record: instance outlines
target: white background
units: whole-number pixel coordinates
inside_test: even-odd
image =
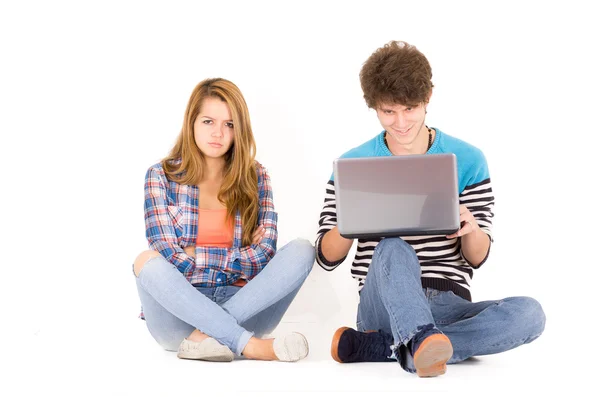
[[[598,71],[597,18],[588,2],[501,2],[309,1],[296,2],[154,2],[2,2],[0,8],[0,153],[3,165],[1,197],[0,358],[4,368],[1,395],[29,395],[34,392],[78,395],[277,394],[287,391],[350,394],[354,392],[471,393],[544,392],[588,389],[596,383],[593,372],[597,359],[595,290],[598,282],[597,227],[597,143]],[[426,122],[481,148],[487,157],[496,198],[495,242],[490,260],[475,274],[471,289],[475,301],[525,294],[540,300],[547,314],[546,332],[534,343],[500,355],[481,358],[450,367],[445,377],[423,381],[392,364],[339,365],[327,354],[331,334],[340,325],[354,325],[357,296],[347,261],[331,274],[316,266],[285,318],[280,330],[300,330],[311,342],[311,356],[297,364],[240,361],[223,365],[179,360],[156,345],[137,316],[139,305],[130,263],[145,247],[143,215],[143,180],[146,169],[167,154],[179,132],[189,95],[200,79],[223,76],[239,86],[248,102],[260,160],[270,171],[279,218],[280,246],[299,236],[313,241],[332,159],[381,131],[375,113],[364,104],[358,74],[363,62],[376,49],[391,40],[404,40],[417,46],[432,63],[434,91]]]

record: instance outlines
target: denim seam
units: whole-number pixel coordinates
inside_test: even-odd
[[[505,346],[514,346],[511,348],[515,348],[532,341],[539,337],[541,333],[524,339],[522,339],[512,343],[501,343],[489,345],[489,347],[504,349]],[[460,362],[470,357],[473,357],[473,355],[459,356],[456,351],[449,361],[452,361],[452,363]],[[516,347],[515,345],[516,342]]]
[[[517,346],[527,343],[528,340],[531,341],[535,339],[541,335],[541,333],[534,336],[527,337],[516,342],[519,343]],[[492,347],[502,347],[515,344],[513,343],[515,342],[511,343],[504,342],[502,343],[495,344],[489,345]]]
[[[390,347],[392,351],[392,356],[389,357],[391,358],[395,358],[399,363],[401,358],[396,355],[396,351],[401,347],[399,346],[404,344],[401,339],[397,344],[396,342],[391,346]],[[371,264],[372,263],[379,259],[380,254],[380,250],[376,249],[373,256]],[[396,319],[393,314],[388,309],[388,313],[392,318],[394,322],[394,327],[395,329]],[[386,266],[383,266],[383,272],[385,273],[386,277],[389,277],[389,273]],[[400,338],[402,339],[402,334],[401,336],[399,331]],[[384,305],[386,305],[386,302],[384,302]],[[398,331],[397,328],[396,331]],[[384,300],[383,298],[382,301]],[[387,311],[387,306],[386,309]]]
[[[234,338],[237,340],[235,346],[236,351],[235,352],[237,355],[242,356],[243,351],[254,334],[253,333],[242,328],[243,331],[240,334],[237,338]]]
[[[396,347],[399,347],[400,344],[407,345],[408,343],[412,338],[415,334],[417,332],[413,332],[407,335],[409,336],[405,338],[404,339],[402,334],[396,329],[399,335],[401,340],[400,341]],[[394,324],[394,328],[396,328],[397,321],[394,315],[394,314],[389,311],[388,307],[386,307],[386,310],[388,310],[388,314],[392,317]],[[384,275],[389,278],[389,274],[387,266],[383,266],[382,272],[386,274]],[[388,306],[386,301],[385,303],[384,299],[382,299],[382,300],[386,306]]]

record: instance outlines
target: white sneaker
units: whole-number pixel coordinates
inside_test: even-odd
[[[229,362],[234,360],[234,354],[228,347],[221,344],[211,336],[199,342],[194,342],[184,339],[181,343],[178,350],[177,357],[183,359],[190,359],[220,362]]]
[[[300,360],[304,358],[308,355],[309,349],[308,343],[306,339],[302,334],[294,332],[295,333],[288,334],[284,336],[275,338],[273,344],[273,348],[276,356],[278,357],[279,361],[292,362]]]

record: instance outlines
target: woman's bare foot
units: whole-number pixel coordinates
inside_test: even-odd
[[[275,354],[273,347],[274,339],[261,339],[252,337],[244,349],[242,353],[245,357],[250,359],[270,361],[274,360],[278,360],[278,358]]]
[[[196,329],[196,330],[193,331],[186,339],[192,342],[200,342],[204,340],[209,337],[209,336]]]
[[[292,362],[300,360],[307,356],[309,350],[308,343],[305,337],[301,334],[295,332],[273,339],[260,339],[252,337],[241,354],[250,359],[263,360],[275,360],[287,362]]]

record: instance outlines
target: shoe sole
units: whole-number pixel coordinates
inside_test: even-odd
[[[211,355],[195,355],[183,353],[178,352],[177,357],[181,359],[196,360],[215,362],[229,362],[233,361],[234,357],[228,353],[215,353]]]
[[[436,334],[430,336],[424,340],[414,356],[414,363],[418,377],[434,377],[439,375],[443,375],[446,371],[446,363],[451,357],[453,353],[452,345],[449,339],[444,334]]]
[[[274,352],[279,361],[286,362],[293,362],[298,361],[306,357],[309,352],[309,347],[306,338],[300,333],[295,332],[280,338],[275,338],[273,345]]]
[[[351,329],[348,327],[340,327],[334,334],[332,339],[331,350],[331,355],[334,360],[340,363],[345,363],[339,358],[338,351],[339,343],[341,336],[346,330]]]

